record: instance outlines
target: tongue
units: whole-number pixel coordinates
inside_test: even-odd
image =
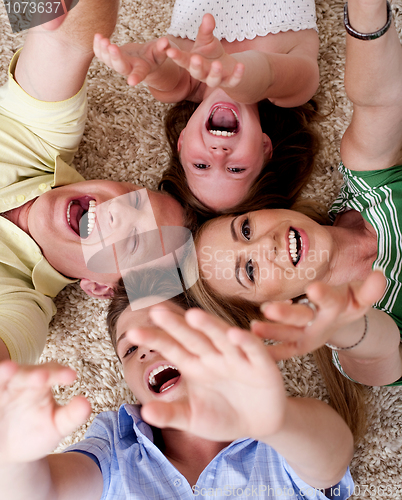
[[[80,235],[79,226],[79,222],[81,218],[84,211],[84,210],[79,204],[73,203],[70,208],[70,224],[73,230],[79,235]]]
[[[164,390],[173,385],[177,382],[180,376],[180,375],[171,379],[170,379],[161,386],[159,390],[159,393],[162,393]]]
[[[230,109],[224,108],[218,108],[210,119],[209,122],[211,128],[214,129],[224,130],[232,132],[236,130],[237,126],[237,121],[233,113]]]

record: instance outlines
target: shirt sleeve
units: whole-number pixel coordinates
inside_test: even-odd
[[[2,146],[2,153],[1,162],[17,165],[21,168],[34,167],[48,171],[54,170],[55,159],[58,155],[67,164],[71,163],[80,143],[85,127],[87,107],[86,92],[86,82],[76,95],[67,100],[55,102],[40,101],[32,97],[23,90],[14,79],[14,72],[20,52],[16,52],[10,64],[8,81],[0,89],[0,139]]]
[[[90,457],[100,468],[103,478],[103,493],[102,498],[106,497],[110,486],[112,465],[114,455],[113,451],[114,435],[117,424],[117,413],[110,411],[99,414],[95,419],[87,431],[83,440],[66,448],[63,452],[78,452],[83,453]]]
[[[309,485],[299,478],[295,471],[290,466],[283,458],[283,465],[288,475],[295,487],[295,491],[298,491],[300,496],[304,499],[313,500],[324,500],[328,499],[333,500],[347,500],[353,493],[354,487],[354,483],[348,468],[340,482],[330,488],[322,489],[315,488]]]
[[[14,284],[16,280],[10,279],[3,279],[0,288],[0,337],[5,344],[9,352],[11,359],[21,364],[31,364],[36,363],[44,348],[48,330],[49,323],[56,310],[52,300],[41,293],[27,287],[22,287],[21,284]]]

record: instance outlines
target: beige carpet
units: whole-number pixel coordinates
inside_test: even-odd
[[[124,79],[113,74],[104,66],[94,60],[89,73],[89,116],[85,135],[75,161],[76,168],[88,179],[99,178],[135,182],[154,188],[168,160],[162,124],[165,105],[155,102],[145,87],[129,88]],[[72,387],[56,389],[56,398],[64,404],[74,394],[85,394],[93,405],[93,416],[103,410],[119,408],[120,403],[133,400],[124,382],[105,328],[105,316],[107,304],[88,298],[76,284],[65,289],[56,300],[58,312],[50,327],[50,336],[41,361],[56,359],[73,367],[78,373],[78,380]],[[338,1],[317,0],[317,10],[321,44],[320,57],[321,89],[328,101],[335,98],[336,108],[322,125],[325,141],[319,159],[317,171],[306,193],[330,204],[341,184],[336,168],[339,160],[339,141],[350,117],[351,108],[345,96],[343,84],[344,45],[345,37],[342,21],[343,2]],[[356,495],[352,498],[369,498],[402,499],[402,486],[399,473],[402,469],[402,434],[400,430],[402,413],[402,393],[400,389],[377,389],[372,390],[368,400],[370,419],[370,428],[365,440],[358,449],[351,467],[356,484]],[[164,34],[169,22],[173,1],[123,0],[114,40],[120,43],[131,41],[145,41]],[[325,390],[310,355],[286,363],[283,369],[290,391],[295,394],[325,398]],[[5,80],[7,64],[15,50],[23,44],[23,35],[12,35],[2,2],[0,6],[1,38],[0,48],[1,82]],[[402,0],[394,2],[397,26],[401,32],[402,20]],[[83,437],[84,426],[63,443],[68,444]]]

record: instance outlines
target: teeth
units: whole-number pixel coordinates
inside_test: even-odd
[[[215,136],[219,136],[230,137],[236,135],[234,134],[236,133],[232,132],[217,130],[209,130],[209,133]]]
[[[90,235],[95,225],[96,213],[95,215],[96,209],[96,201],[94,200],[90,200],[89,202],[88,215],[88,227],[87,225],[88,236]]]
[[[159,373],[165,370],[170,368],[176,370],[178,370],[177,367],[176,367],[172,365],[161,365],[150,372],[148,381],[151,386],[157,385],[156,384],[155,376]]]
[[[73,203],[73,201],[71,201],[68,206],[67,209],[67,219],[70,226],[71,228],[70,219],[70,210],[71,206]]]
[[[235,132],[229,132],[225,130],[209,130],[209,133],[215,136],[219,136],[230,137],[235,135]],[[233,113],[238,123],[238,116],[236,112],[233,109],[224,107],[226,108],[224,109],[231,109],[229,110]],[[211,120],[217,110],[218,108],[219,110],[219,106],[215,109],[214,109],[210,117],[210,121]]]
[[[289,250],[292,260],[294,264],[297,260],[297,240],[295,234],[296,233],[292,230],[290,230],[289,233]]]

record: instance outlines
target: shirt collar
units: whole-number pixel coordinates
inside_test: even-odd
[[[120,438],[123,439],[134,431],[139,442],[142,442],[144,436],[153,443],[153,434],[151,426],[142,420],[140,410],[142,405],[123,404],[118,411],[118,426]]]

